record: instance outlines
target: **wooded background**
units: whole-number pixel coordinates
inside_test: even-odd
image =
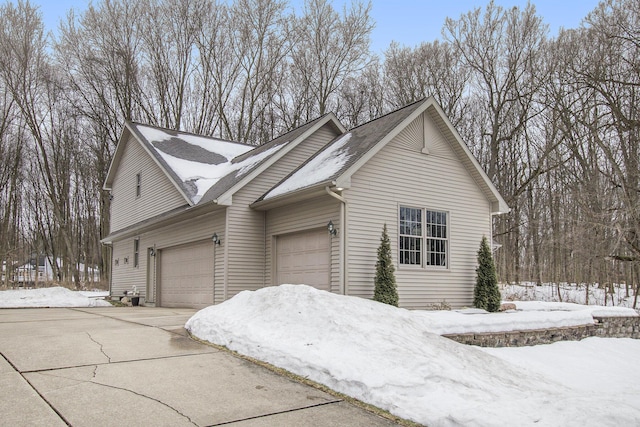
[[[101,0],[76,15],[71,10],[56,35],[45,33],[39,10],[27,2],[5,2],[0,9],[0,260],[10,269],[37,251],[65,261],[59,272],[63,281],[79,283],[76,264],[97,265],[108,278],[108,256],[99,242],[109,231],[109,195],[101,188],[125,119],[259,145],[330,110],[349,128],[424,97],[434,96],[513,210],[495,219],[494,241],[503,246],[495,252],[501,282],[639,283],[640,272],[640,113],[640,3],[636,0],[606,0],[590,13],[579,28],[563,30],[554,38],[534,7],[504,9],[492,3],[443,23],[442,39],[410,47],[392,44],[379,56],[370,51],[371,4],[355,2],[343,10],[335,10],[328,0],[309,0],[297,16],[284,0],[236,0],[232,2],[204,0]]]

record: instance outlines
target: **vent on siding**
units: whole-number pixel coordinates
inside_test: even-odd
[[[423,137],[424,133],[423,124],[423,115],[420,115],[395,137],[396,143],[405,148],[407,148],[413,151],[421,151],[423,147]]]

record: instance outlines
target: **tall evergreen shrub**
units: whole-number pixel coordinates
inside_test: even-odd
[[[501,297],[497,282],[497,277],[496,270],[491,251],[487,238],[483,236],[478,254],[478,265],[476,269],[477,278],[474,293],[474,306],[478,308],[484,309],[490,312],[495,312],[500,309],[501,301]]]
[[[383,228],[380,245],[377,251],[377,257],[374,294],[374,300],[380,302],[392,305],[398,307],[398,296],[395,275],[395,268],[392,261],[390,242],[388,237],[386,223]]]

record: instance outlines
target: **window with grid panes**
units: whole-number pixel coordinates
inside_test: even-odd
[[[448,267],[448,228],[446,212],[400,206],[399,216],[399,263],[403,265]]]
[[[444,212],[426,210],[426,251],[425,264],[428,266],[436,266],[447,267],[447,214]]]
[[[400,207],[400,217],[399,244],[400,264],[409,265],[421,265],[422,261],[422,210],[420,209],[405,207]]]

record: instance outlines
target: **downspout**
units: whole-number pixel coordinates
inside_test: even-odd
[[[111,242],[102,244],[108,248],[109,258],[109,269],[108,267],[109,273],[108,283],[109,291],[109,298],[111,298],[112,294],[113,272],[113,243]]]
[[[346,295],[348,290],[346,284],[346,262],[347,258],[346,249],[346,205],[347,203],[344,197],[332,191],[329,186],[325,186],[325,190],[328,195],[340,201],[340,222],[342,230],[338,233],[339,241],[339,249],[340,253],[339,262],[339,286],[341,294]]]

